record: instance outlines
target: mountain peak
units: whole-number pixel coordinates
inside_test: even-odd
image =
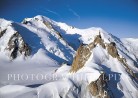
[[[131,98],[129,97],[138,98],[137,92],[138,88],[137,89],[138,82],[137,78],[138,68],[137,41],[136,39],[120,39],[98,27],[93,27],[85,29],[81,29],[70,26],[64,23],[54,21],[44,16],[38,15],[32,18],[25,18],[22,23],[20,23],[4,20],[6,19],[0,19],[0,29],[1,27],[0,36],[0,77],[2,77],[2,80],[0,80],[0,95],[4,98],[9,98],[14,97],[18,98],[20,97],[24,98],[37,97],[43,98],[51,96],[53,97],[54,92],[54,98],[69,98],[67,97],[76,98],[90,98],[94,97],[101,98],[103,97],[108,98]],[[44,79],[38,80],[31,80],[25,81],[20,80],[16,81],[12,80],[6,80],[5,77],[8,77],[7,73],[18,73],[35,74],[39,74],[35,79],[42,78],[38,76],[45,76],[48,75],[48,79],[53,79],[51,80]],[[12,62],[9,61],[8,57],[12,58]],[[10,76],[9,79],[13,79]],[[23,87],[25,89],[19,89]],[[20,93],[17,93],[18,89]]]

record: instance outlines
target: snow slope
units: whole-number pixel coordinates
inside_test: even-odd
[[[25,18],[22,23],[13,22],[2,19],[0,19],[0,27],[1,31],[7,29],[5,33],[0,38],[0,98],[32,98],[30,97],[37,98],[94,98],[90,92],[89,93],[88,85],[92,82],[96,81],[103,72],[108,76],[110,80],[107,84],[109,88],[110,92],[112,92],[113,98],[138,98],[138,80],[134,79],[127,71],[126,67],[116,58],[112,57],[108,52],[107,48],[104,49],[101,45],[97,44],[95,48],[91,49],[91,55],[88,59],[83,67],[76,72],[70,72],[72,62],[76,52],[79,47],[81,43],[86,44],[86,45],[91,43],[95,40],[96,36],[100,34],[103,40],[106,45],[112,43],[110,42],[115,42],[118,53],[120,57],[125,58],[126,62],[128,66],[134,73],[138,74],[138,49],[137,44],[138,40],[130,38],[128,39],[120,39],[109,33],[100,28],[93,27],[86,29],[79,29],[68,25],[64,23],[54,21],[44,16],[39,15],[32,18]],[[12,36],[15,31],[18,31],[21,36],[26,43],[31,47],[31,55],[26,57],[21,54],[19,54],[17,58],[11,61],[10,61],[8,53],[5,49],[11,36]],[[14,73],[16,76],[14,79]],[[31,78],[33,74],[33,79]],[[19,74],[19,78],[17,75]]]
[[[125,39],[121,39],[123,43],[129,51],[130,52],[138,59],[138,39],[132,38],[123,38]]]

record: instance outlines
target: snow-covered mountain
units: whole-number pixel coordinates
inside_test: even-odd
[[[2,19],[0,19],[0,98],[59,98],[138,98],[138,43],[137,45],[138,39],[126,38],[120,39],[109,33],[100,28],[93,27],[86,29],[79,29],[68,25],[64,23],[54,21],[44,16],[39,15],[32,18],[25,18],[22,23],[19,23]]]

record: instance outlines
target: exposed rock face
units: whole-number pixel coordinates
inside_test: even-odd
[[[100,32],[99,35],[97,35],[94,41],[94,42],[95,45],[100,44],[105,50],[106,47],[104,43],[104,41],[101,37]]]
[[[54,31],[59,37],[60,38],[62,38],[63,40],[63,38],[60,33],[56,31],[52,25],[47,21],[42,22],[50,29]]]
[[[117,45],[113,42],[111,42],[111,43],[107,45],[107,48],[108,52],[111,56],[115,58],[119,56],[116,46]]]
[[[128,64],[127,63],[125,58],[122,58],[119,56],[116,58],[123,64],[126,69],[127,72],[134,78],[138,80],[138,77],[136,75],[136,73],[135,73],[130,69]]]
[[[108,44],[107,43],[105,44],[103,39],[102,39],[100,34],[95,37],[94,42],[91,43],[87,45],[83,44],[81,44],[77,51],[77,52],[72,64],[71,72],[75,72],[77,71],[84,66],[86,62],[89,58],[91,55],[91,51],[97,44],[101,45],[104,49],[106,49],[109,54],[114,58],[117,58],[124,66],[129,74],[136,79],[138,79],[133,71],[129,68],[125,58],[121,58],[118,53],[118,51],[116,47],[116,44],[113,42],[112,42]],[[112,92],[108,91],[108,84],[107,86],[108,79],[106,78],[104,73],[102,74],[101,74],[99,78],[95,81],[91,82],[88,86],[89,89],[91,94],[97,98],[113,98]]]
[[[18,32],[17,32],[13,34],[10,39],[8,43],[8,47],[5,49],[8,50],[11,52],[10,55],[11,58],[14,59],[19,55],[17,54],[23,54],[25,56],[29,56],[31,54],[31,50],[29,46],[26,44],[21,36]]]
[[[84,65],[91,55],[91,50],[98,44],[100,44],[105,50],[105,46],[106,47],[102,38],[101,39],[101,35],[97,35],[95,39],[93,40],[95,41],[87,45],[85,44],[81,44],[77,51],[76,55],[73,61],[72,66],[71,72],[75,72],[84,66]]]
[[[72,68],[71,71],[74,72],[75,72],[79,69],[83,67],[86,62],[89,58],[91,54],[90,50],[92,49],[88,46],[90,45],[87,45],[81,44],[77,51],[77,52],[72,64]]]
[[[46,21],[43,22],[48,28],[53,29],[50,23]]]
[[[7,29],[6,29],[2,31],[0,33],[0,38],[3,36]]]
[[[113,57],[118,59],[124,66],[125,67],[127,72],[134,78],[138,80],[138,78],[132,70],[130,69],[128,64],[127,63],[125,58],[121,58],[118,53],[116,46],[117,45],[113,42],[111,42],[111,43],[107,45],[107,50],[109,54]]]
[[[102,73],[99,78],[95,81],[91,82],[88,86],[89,90],[93,97],[94,96],[97,98],[113,98],[111,96],[111,92],[108,91],[108,88],[107,84],[108,80],[104,73]]]

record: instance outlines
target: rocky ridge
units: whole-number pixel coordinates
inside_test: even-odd
[[[5,51],[6,51],[9,56],[11,59],[11,60],[17,58],[17,56],[23,55],[25,57],[29,56],[31,53],[31,49],[29,45],[25,42],[23,38],[18,31],[14,30],[13,26],[12,28],[12,23],[11,23],[5,28],[1,28],[3,29],[0,33],[0,39],[6,39],[4,40],[8,43],[4,45],[6,46],[0,50]],[[10,35],[7,39],[6,36],[8,36],[9,33]],[[11,32],[8,31],[11,30]]]
[[[85,66],[85,64],[91,55],[92,53],[92,51],[98,44],[101,45],[102,48],[107,50],[108,54],[112,56],[112,57],[117,59],[118,61],[122,63],[122,64],[125,68],[128,73],[135,79],[138,80],[138,78],[133,71],[129,68],[125,58],[123,57],[122,59],[119,55],[118,51],[116,47],[116,43],[115,42],[105,43],[101,36],[100,32],[99,31],[99,35],[96,36],[93,42],[87,45],[85,44],[81,44],[77,51],[76,55],[73,61],[71,70],[69,71],[72,72],[77,72],[77,71]],[[105,78],[106,74],[104,71],[105,74],[101,74],[99,78],[96,81],[92,81],[88,86],[89,89],[91,94],[97,98],[114,98],[112,94],[112,92],[108,92],[107,88],[108,88],[107,82],[108,84],[108,80],[107,78],[109,77]]]

